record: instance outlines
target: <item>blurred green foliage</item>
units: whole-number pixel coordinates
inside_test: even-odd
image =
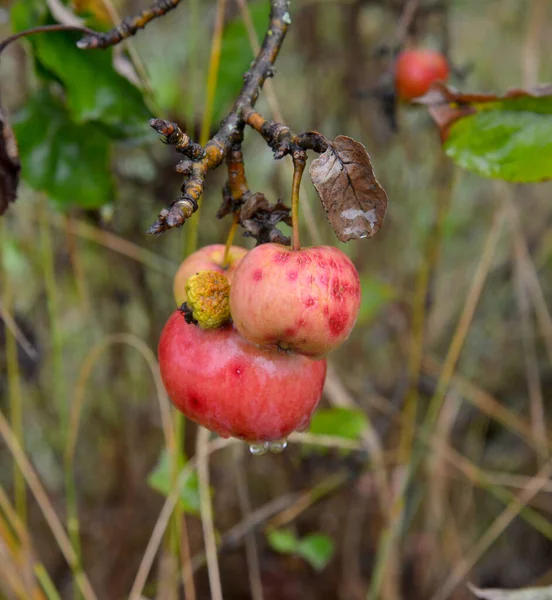
[[[169,495],[172,489],[172,483],[173,477],[170,460],[165,447],[162,451],[156,466],[150,474],[148,478],[148,485],[165,496]],[[186,479],[182,484],[180,488],[180,500],[182,508],[188,513],[197,516],[200,514],[200,503],[198,485],[197,472],[194,470]]]
[[[367,424],[367,418],[363,411],[339,407],[335,407],[330,409],[320,409],[316,411],[312,418],[310,427],[309,429],[310,433],[321,435],[332,435],[358,441]]]
[[[114,70],[112,50],[85,52],[77,48],[76,43],[81,36],[73,32],[54,32],[32,36],[27,40],[31,47],[38,89],[16,117],[14,127],[21,157],[23,180],[38,191],[45,192],[59,207],[80,206],[87,208],[95,208],[112,201],[115,190],[111,169],[110,155],[115,144],[126,138],[132,138],[134,142],[148,134],[154,139],[147,126],[149,115],[142,92]],[[11,9],[12,27],[17,31],[54,22],[44,3],[31,0],[18,0]]]
[[[282,554],[292,554],[300,557],[307,561],[315,570],[322,571],[330,561],[334,553],[334,544],[331,538],[325,534],[317,533],[310,534],[302,538],[298,538],[293,531],[286,529],[281,529],[277,530],[273,530],[267,533],[267,540],[272,549]]]

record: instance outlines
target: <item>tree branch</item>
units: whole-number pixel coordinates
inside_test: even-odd
[[[16,40],[36,34],[41,33],[45,33],[59,31],[77,31],[82,33],[95,34],[93,30],[82,26],[62,24],[53,24],[51,25],[47,25],[39,26],[16,33],[4,39],[0,44],[0,54],[9,45]]]
[[[106,48],[115,45],[128,38],[136,34],[139,29],[143,29],[149,22],[164,15],[178,6],[181,0],[158,0],[149,8],[143,11],[138,15],[134,17],[127,17],[118,25],[109,31],[104,33],[93,32],[77,42],[77,46],[81,49],[87,49]]]
[[[186,162],[186,168],[192,171],[182,187],[181,194],[169,209],[162,210],[157,220],[147,232],[157,236],[170,228],[182,226],[197,208],[197,202],[203,191],[206,173],[221,164],[234,145],[241,143],[245,126],[243,115],[244,111],[254,106],[265,80],[274,75],[273,66],[277,57],[291,21],[290,12],[290,0],[271,0],[271,5],[269,27],[259,53],[248,72],[244,76],[244,85],[231,111],[223,121],[218,131],[204,147],[204,156],[198,160],[191,157],[191,169]],[[172,143],[167,137],[167,143]]]

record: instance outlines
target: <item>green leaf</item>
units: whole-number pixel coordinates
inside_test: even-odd
[[[249,68],[254,56],[243,20],[240,16],[228,23],[223,33],[220,65],[213,111],[214,121],[219,121],[227,114],[240,91],[243,84],[243,76]],[[270,4],[268,0],[261,1],[249,4],[251,16],[259,40],[261,40],[266,30],[269,18]]]
[[[426,105],[431,116],[439,128],[446,154],[462,167],[487,177],[522,183],[536,182],[552,178],[552,85],[510,90],[502,95],[460,92],[440,82],[436,82],[424,96],[416,99],[416,103]]]
[[[397,293],[395,288],[391,285],[370,276],[361,278],[362,297],[358,320],[358,324],[366,324],[375,318],[379,312],[385,305],[396,297]]]
[[[46,3],[35,0],[18,0],[12,4],[10,11],[10,18],[13,30],[16,32],[22,31],[43,23],[48,13]]]
[[[95,208],[112,200],[114,192],[109,160],[110,139],[102,129],[92,124],[74,124],[64,106],[44,89],[32,98],[17,116],[13,127],[18,144],[22,166],[22,177],[32,188],[44,192],[52,199],[62,205],[77,205],[88,208]]]
[[[267,533],[267,540],[272,549],[279,553],[286,554],[294,553],[298,547],[298,539],[292,531],[287,529],[281,529],[277,530],[273,530]]]
[[[59,78],[67,92],[68,105],[74,120],[81,123],[98,120],[113,130],[114,135],[123,135],[134,136],[147,130],[150,114],[145,106],[142,94],[138,89],[114,70],[112,63],[112,51],[81,51],[75,45],[81,35],[70,32],[57,32],[46,35],[35,36],[33,43],[36,55],[42,64]]]
[[[297,554],[306,560],[316,571],[322,571],[331,559],[334,553],[334,544],[332,539],[328,536],[324,534],[311,534],[301,539],[297,547]]]
[[[148,478],[148,484],[154,489],[167,497],[172,489],[172,474],[170,461],[166,449],[163,449],[158,462],[155,468],[150,474]],[[194,470],[187,479],[182,484],[180,491],[180,499],[183,509],[187,512],[196,516],[200,515],[200,504],[197,474]]]
[[[83,35],[75,32],[51,32],[34,35],[27,40],[32,48],[36,71],[43,79],[58,81],[67,92],[67,101],[73,120],[79,123],[98,121],[105,125],[115,137],[145,135],[149,133],[148,120],[151,115],[145,105],[144,99],[141,91],[114,70],[112,49],[92,51],[85,51],[77,48],[76,43]],[[53,23],[51,17],[45,9],[45,3],[31,0],[21,0],[12,7],[11,17],[14,30],[19,31],[35,26]]]
[[[497,102],[493,107],[460,120],[451,127],[449,136],[445,144],[445,152],[462,167],[489,178],[499,178],[514,182],[535,182],[552,178],[552,102],[550,98],[530,98],[525,107],[525,100]]]
[[[313,434],[324,435],[332,435],[354,440],[358,440],[367,424],[366,417],[362,411],[337,407],[335,408],[318,410],[314,415],[311,421],[309,432]]]

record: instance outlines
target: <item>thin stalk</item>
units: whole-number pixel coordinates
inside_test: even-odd
[[[458,323],[451,342],[436,386],[436,390],[430,402],[419,434],[422,439],[429,439],[438,417],[443,399],[448,389],[469,329],[487,277],[489,273],[506,212],[500,208],[495,215],[492,226],[486,239],[484,248]],[[394,546],[393,542],[401,529],[404,518],[405,495],[423,459],[425,451],[424,445],[420,444],[414,448],[411,459],[405,470],[404,476],[392,507],[393,522],[391,526],[387,528],[382,537],[374,571],[378,576],[373,577],[367,596],[368,600],[375,600],[380,597],[380,589],[383,582],[384,567]]]
[[[73,216],[68,215],[64,217],[65,223],[67,246],[76,284],[76,288],[82,310],[83,317],[89,313],[90,306],[86,278],[82,261],[78,245],[77,235],[75,231],[75,220]]]
[[[228,234],[226,242],[224,255],[222,263],[222,267],[224,268],[227,266],[230,259],[230,250],[232,246],[239,223],[239,218],[238,214],[234,214],[233,221]]]
[[[167,539],[167,544],[175,556],[180,556],[184,590],[186,600],[195,600],[196,593],[191,564],[191,553],[186,519],[183,508],[180,503],[177,503],[171,522],[171,526]],[[189,42],[188,52],[190,69],[189,77],[190,85],[190,99],[188,117],[188,126],[190,129],[195,120],[196,98],[197,87],[200,71],[197,48],[198,44],[199,20],[199,0],[189,0],[190,15]],[[175,486],[178,474],[184,467],[184,460],[183,451],[185,443],[185,417],[180,411],[174,411],[175,433],[175,446],[173,456],[171,477]],[[199,212],[188,222],[187,233],[183,247],[183,259],[195,251],[197,247],[199,220]],[[202,126],[200,138],[202,145],[207,141],[210,124],[208,122],[206,139]],[[211,62],[210,69],[214,66]]]
[[[22,410],[22,399],[17,344],[17,340],[6,323],[4,325],[8,388],[10,411],[10,424],[19,443],[24,447]],[[7,236],[3,218],[0,220],[0,280],[3,284],[2,304],[6,313],[10,315],[13,311],[13,294],[11,282],[4,260],[3,249],[6,245]],[[21,472],[14,460],[13,471],[13,481],[16,512],[22,523],[27,523],[27,510],[25,481]]]
[[[54,252],[48,213],[47,199],[43,196],[40,201],[40,212],[39,223],[41,243],[41,257],[46,296],[46,301],[51,335],[53,388],[54,396],[57,400],[62,433],[68,435],[69,415],[66,390],[67,386],[64,374],[63,363],[63,347],[60,329],[60,323],[58,310],[57,287],[55,275]],[[79,578],[82,574],[82,559],[80,542],[76,488],[73,471],[65,465],[64,472],[67,527],[70,541],[76,555],[76,561],[72,566],[75,579]],[[80,593],[75,586],[75,597],[80,599]]]
[[[292,186],[292,244],[293,250],[297,251],[301,248],[300,244],[299,225],[299,196],[301,180],[306,164],[306,156],[304,152],[299,152],[293,155],[293,164],[294,168]]]
[[[0,410],[0,436],[12,454],[22,472],[31,491],[44,517],[50,528],[58,546],[71,569],[75,575],[75,582],[85,600],[98,600],[85,573],[79,567],[79,559],[69,540],[52,504],[49,500],[44,488],[21,446],[13,433],[10,426]]]
[[[226,4],[226,0],[218,0],[213,36],[211,46],[211,51],[207,83],[205,107],[200,134],[200,143],[203,147],[208,141],[212,122],[214,102],[219,71]],[[200,211],[197,211],[189,221],[187,228],[186,255],[190,254],[196,249],[197,245],[200,216]],[[198,203],[201,204],[201,197]]]
[[[34,571],[35,575],[41,586],[46,596],[47,600],[62,600],[44,566],[40,563],[34,565]]]

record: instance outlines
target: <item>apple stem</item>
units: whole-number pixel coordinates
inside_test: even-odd
[[[293,153],[293,163],[294,169],[292,185],[292,244],[293,250],[300,250],[299,221],[299,194],[301,181],[306,163],[306,152],[302,150],[298,150]]]
[[[230,249],[233,243],[239,222],[239,215],[235,212],[233,221],[227,237],[224,255],[221,267],[225,268],[228,266],[230,257]]]

